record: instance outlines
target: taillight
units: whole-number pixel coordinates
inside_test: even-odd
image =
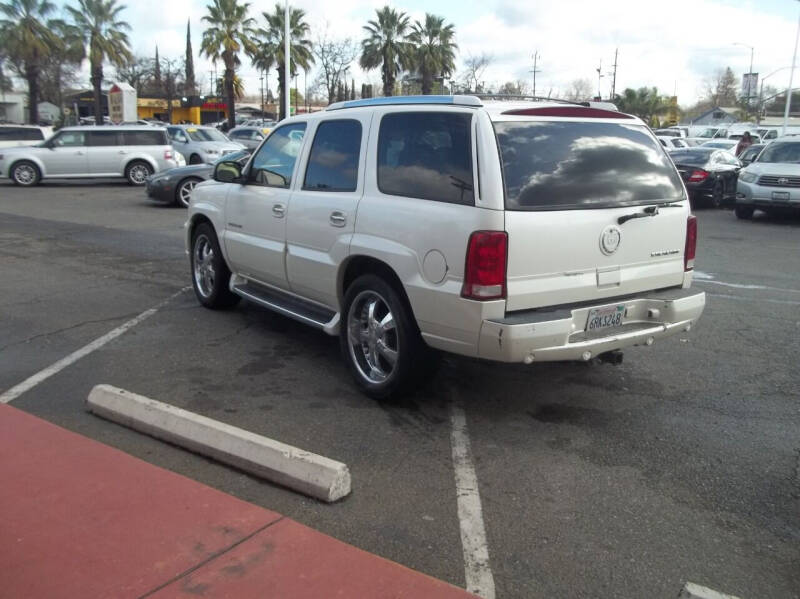
[[[165,150],[164,153],[164,159],[167,160],[172,160],[174,156],[174,155],[172,150]]]
[[[476,231],[471,234],[468,244],[464,277],[461,295],[465,298],[479,300],[501,299],[506,297],[507,232],[502,231]]]
[[[687,221],[686,239],[685,243],[684,262],[685,271],[693,270],[696,252],[697,238],[697,221],[695,216],[689,214]]]
[[[709,175],[707,171],[700,169],[693,171],[688,180],[689,182],[693,182],[695,183],[704,181]]]

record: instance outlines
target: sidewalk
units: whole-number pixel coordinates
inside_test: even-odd
[[[321,598],[462,598],[475,597],[463,590],[331,538],[276,513],[248,503],[51,424],[12,407],[0,403],[0,598],[142,597]]]

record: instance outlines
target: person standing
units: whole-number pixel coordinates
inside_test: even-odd
[[[737,145],[735,150],[735,154],[737,157],[740,156],[743,151],[753,144],[751,136],[749,132],[745,132]]]

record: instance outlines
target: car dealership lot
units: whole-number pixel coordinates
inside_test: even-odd
[[[709,293],[706,311],[695,330],[647,348],[627,349],[623,365],[573,364],[499,365],[448,356],[438,376],[417,394],[397,404],[380,404],[357,393],[339,355],[336,339],[246,303],[227,313],[201,309],[190,291],[182,293],[137,327],[21,395],[12,405],[152,462],[281,513],[365,549],[461,586],[465,579],[450,442],[452,403],[464,408],[480,491],[492,572],[499,597],[672,597],[687,580],[743,597],[796,597],[800,592],[800,376],[797,368],[800,328],[800,220],[756,218],[751,222],[738,221],[730,211],[699,210],[698,287]],[[29,190],[0,184],[0,393],[190,285],[181,230],[186,211],[147,202],[141,189],[107,182],[94,184],[50,184]],[[110,383],[348,463],[353,477],[353,495],[332,506],[316,502],[89,415],[82,404],[96,383]]]

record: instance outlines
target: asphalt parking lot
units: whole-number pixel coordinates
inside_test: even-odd
[[[730,211],[700,210],[696,285],[708,293],[707,309],[697,328],[649,347],[627,350],[623,365],[577,364],[498,365],[448,356],[437,378],[411,398],[395,404],[380,404],[357,393],[339,357],[337,339],[244,302],[228,313],[201,309],[191,291],[181,231],[186,211],[147,202],[142,191],[120,183],[50,184],[29,190],[0,182],[0,393],[177,293],[147,320],[19,396],[12,405],[141,458],[290,517],[357,546],[463,587],[465,577],[451,448],[452,405],[464,409],[483,509],[491,569],[499,597],[674,597],[687,580],[742,597],[800,598],[800,219],[773,219],[757,214],[753,222],[738,221]],[[92,416],[83,407],[90,389],[97,383],[112,384],[348,463],[353,477],[353,494],[334,505],[320,503]]]

